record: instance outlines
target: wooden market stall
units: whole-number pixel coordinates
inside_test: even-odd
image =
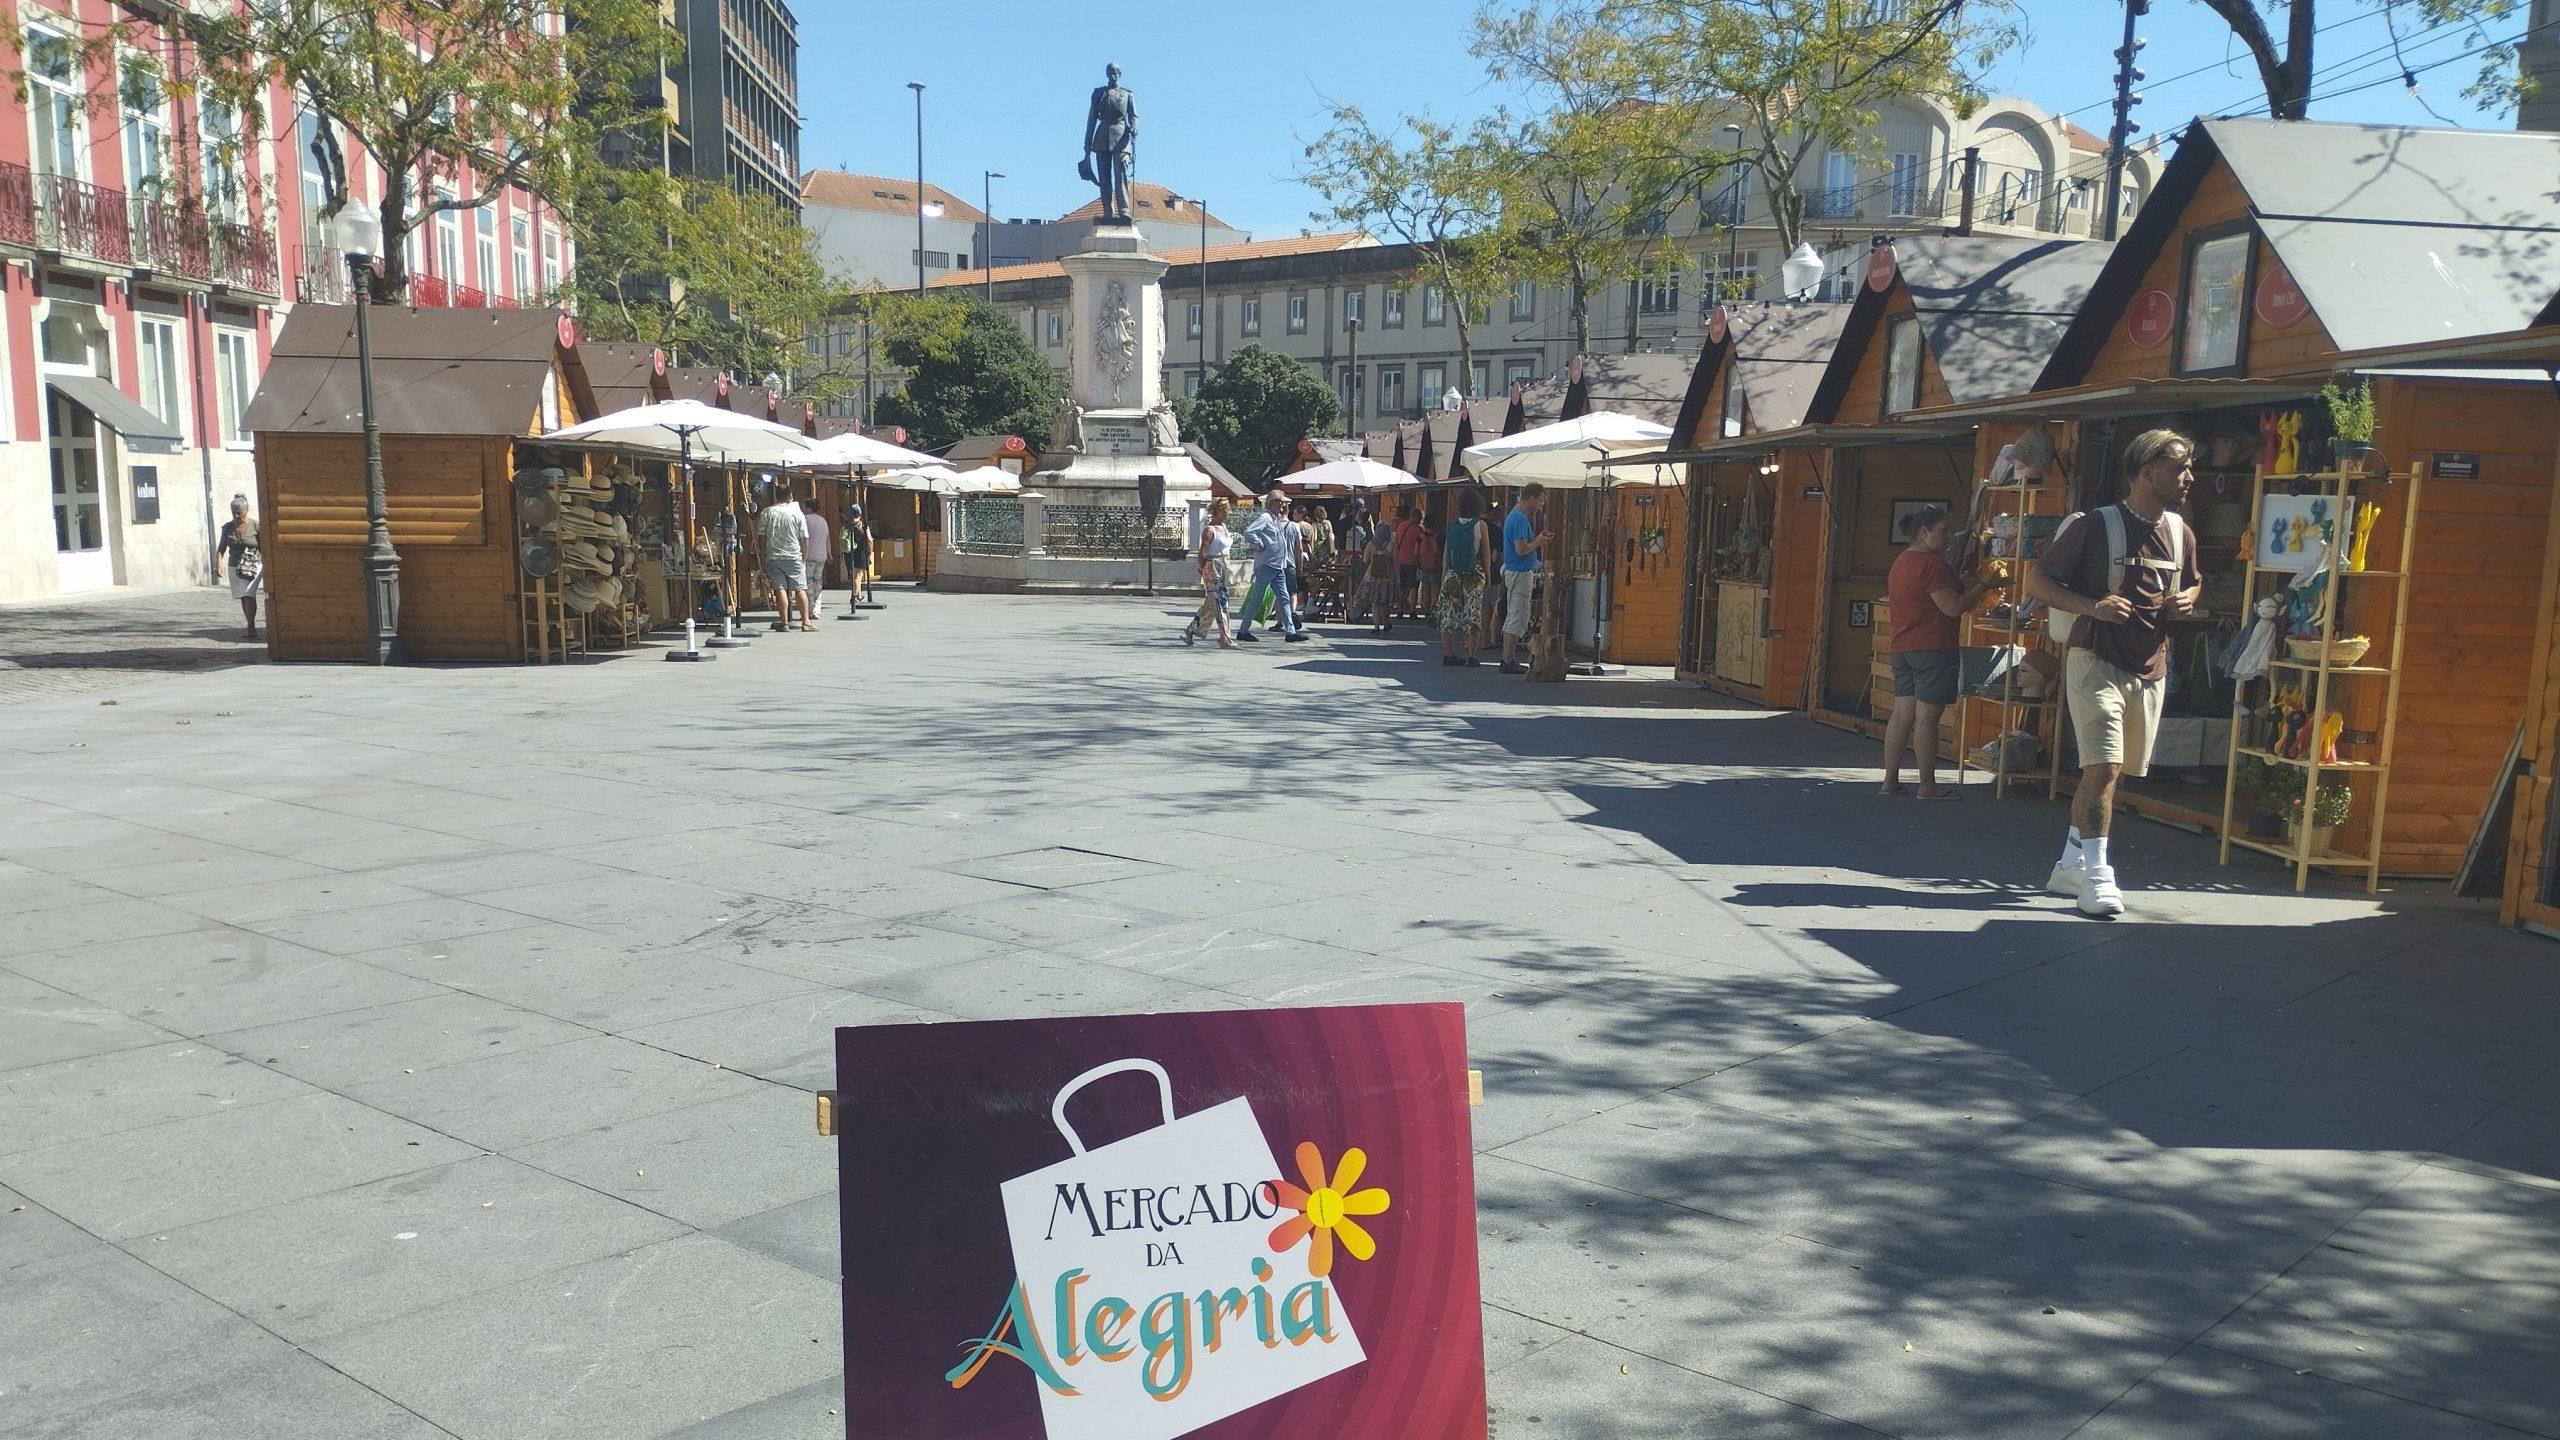
[[[2206,588],[2200,614],[2178,627],[2164,743],[2183,749],[2196,730],[2209,762],[2216,726],[2234,722],[2234,685],[2215,662],[2240,635],[2253,493],[2262,474],[2272,496],[2318,490],[2330,456],[2331,417],[2316,392],[2333,379],[2371,398],[2374,444],[2389,474],[2356,475],[2342,498],[2377,510],[2371,552],[2397,556],[2418,470],[2426,476],[2407,576],[2378,567],[2343,586],[2347,630],[2385,641],[2406,589],[2405,652],[2340,683],[2341,754],[2374,758],[2385,734],[2397,733],[2396,754],[2346,778],[2354,802],[2336,849],[2362,855],[2384,766],[2390,799],[2378,853],[2385,874],[2450,876],[2479,834],[2525,717],[2548,590],[2560,392],[2541,368],[2393,364],[2392,352],[2426,341],[2440,347],[2523,331],[2560,293],[2560,136],[2290,122],[2204,121],[2191,128],[2028,395],[1921,411],[1914,418],[2031,419],[2077,433],[2070,509],[2109,502],[2122,493],[2122,447],[2143,429],[2168,424],[2197,441],[2197,477],[2185,509],[2201,539]],[[2174,760],[2169,777],[2124,786],[2129,806],[2203,828],[2220,828],[2224,779],[2182,786]]]
[[[1679,648],[1674,671],[1684,679],[1755,702],[1794,708],[1800,701],[1811,646],[1788,643],[1811,625],[1811,608],[1780,610],[1772,601],[1773,592],[1810,599],[1819,570],[1820,481],[1809,455],[1770,443],[1768,436],[1798,430],[1845,322],[1846,306],[1754,304],[1720,308],[1710,316],[1708,335],[1673,423],[1674,435],[1663,459],[1688,466]]]
[[[427,309],[381,306],[369,315],[391,539],[400,555],[400,637],[403,654],[413,660],[513,661],[526,654],[525,575],[519,563],[518,448],[542,433],[596,414],[597,399],[570,354],[578,348],[575,326],[557,309]],[[360,558],[368,529],[353,308],[307,304],[295,307],[276,337],[274,355],[243,423],[254,436],[267,577],[269,652],[278,660],[362,658],[368,646],[365,581]]]

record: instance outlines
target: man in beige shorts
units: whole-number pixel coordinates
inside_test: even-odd
[[[2124,454],[2124,499],[2072,517],[2038,556],[2025,581],[2028,595],[2072,619],[2065,666],[2064,692],[2081,766],[2065,847],[2048,880],[2048,889],[2076,897],[2080,911],[2093,916],[2121,915],[2125,905],[2109,853],[2109,831],[2119,777],[2146,774],[2161,718],[2168,671],[2169,621],[2192,613],[2201,585],[2194,535],[2177,510],[2193,480],[2193,443],[2175,430],[2155,429],[2134,438]]]

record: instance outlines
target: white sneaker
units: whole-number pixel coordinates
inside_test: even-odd
[[[2078,900],[2078,907],[2082,913],[2093,916],[2113,916],[2122,914],[2126,907],[2111,865],[2084,869]]]
[[[2082,894],[2083,864],[2057,862],[2050,874],[2045,888],[2050,893],[2075,898]]]

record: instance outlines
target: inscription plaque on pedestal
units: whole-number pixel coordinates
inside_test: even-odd
[[[1083,453],[1089,456],[1106,457],[1144,457],[1151,453],[1149,429],[1143,418],[1106,418],[1087,416],[1083,422]]]

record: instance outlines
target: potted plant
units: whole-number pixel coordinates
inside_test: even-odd
[[[2331,427],[2331,448],[2333,464],[2341,472],[2364,473],[2370,470],[2374,453],[2375,412],[2370,387],[2360,383],[2344,390],[2332,379],[2320,392],[2329,415]]]
[[[2246,834],[2272,839],[2283,830],[2283,808],[2279,792],[2283,783],[2283,768],[2251,756],[2242,756],[2235,786],[2235,810],[2241,817]]]
[[[2330,854],[2332,833],[2348,819],[2353,797],[2351,787],[2343,780],[2323,780],[2318,785],[2311,800],[2309,820],[2311,840],[2310,849],[2313,854]],[[2282,800],[2286,837],[2289,842],[2300,844],[2305,800],[2298,782]]]

